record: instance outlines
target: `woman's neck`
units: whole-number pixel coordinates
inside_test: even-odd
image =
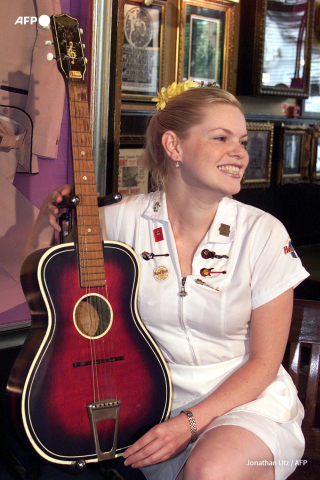
[[[172,227],[175,238],[185,237],[185,235],[197,238],[202,235],[199,241],[199,243],[208,230],[215,216],[220,199],[215,198],[211,195],[201,195],[203,196],[196,195],[191,191],[185,190],[181,192],[177,186],[171,187],[169,184],[166,190],[166,196],[168,212],[168,216]]]
[[[176,245],[180,266],[181,274],[184,278],[192,273],[192,262],[196,251],[201,241],[202,241],[211,225],[217,211],[219,200],[210,202],[193,195],[189,192],[182,193],[170,187],[166,189],[166,195],[168,214]]]

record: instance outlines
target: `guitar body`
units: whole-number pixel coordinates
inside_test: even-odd
[[[103,254],[107,284],[107,297],[103,287],[79,287],[78,253],[76,244],[64,244],[45,251],[39,251],[27,258],[21,272],[21,283],[32,314],[32,321],[30,333],[11,373],[7,390],[10,395],[14,418],[21,416],[25,432],[37,452],[52,463],[70,464],[79,460],[94,462],[100,460],[99,451],[109,452],[114,442],[115,420],[97,417],[96,429],[99,439],[98,453],[94,438],[94,428],[89,418],[88,405],[92,402],[120,402],[116,446],[110,458],[118,457],[129,446],[150,428],[168,417],[170,409],[171,386],[167,367],[157,346],[146,330],[137,313],[137,289],[139,281],[139,261],[132,249],[118,242],[103,242]],[[91,322],[94,326],[92,332],[85,321],[81,323],[82,314],[78,305],[84,305],[85,313],[89,304]]]

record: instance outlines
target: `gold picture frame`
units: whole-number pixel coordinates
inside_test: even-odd
[[[163,85],[164,65],[164,52],[166,25],[166,8],[167,4],[165,0],[154,0],[150,6],[146,6],[145,4],[138,1],[132,1],[126,0],[124,3],[122,40],[120,39],[123,49],[121,100],[128,101],[150,102],[156,95]]]
[[[315,0],[293,0],[289,2],[282,0],[275,1],[265,0],[241,0],[241,13],[240,20],[238,86],[237,91],[238,95],[279,95],[287,97],[308,98],[309,92],[311,54],[314,20],[314,10]]]
[[[310,167],[312,156],[312,149],[313,127],[308,125],[283,125],[281,126],[280,137],[280,156],[278,165],[277,180],[277,184],[296,183],[310,183]]]
[[[180,83],[188,78],[192,78],[199,82],[203,81],[205,85],[214,83],[226,90],[231,91],[233,78],[233,44],[235,20],[235,10],[236,6],[234,2],[225,0],[179,0],[179,9],[180,15],[178,33],[178,54],[176,78]]]
[[[247,149],[249,156],[249,163],[245,173],[244,179],[242,184],[242,188],[263,188],[270,187],[271,177],[272,154],[273,150],[274,124],[269,122],[265,123],[247,122],[248,140]]]

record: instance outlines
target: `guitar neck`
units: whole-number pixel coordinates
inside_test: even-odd
[[[98,209],[96,183],[93,160],[92,147],[92,141],[90,131],[90,122],[87,98],[87,86],[85,82],[81,81],[69,81],[68,87],[70,114],[72,149],[75,194],[80,198],[80,203],[77,207],[77,220],[79,259],[80,282],[81,287],[87,287],[102,286],[106,284],[102,246],[102,242]]]

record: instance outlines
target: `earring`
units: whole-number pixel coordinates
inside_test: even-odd
[[[176,168],[180,168],[180,162],[177,161],[175,165]]]

